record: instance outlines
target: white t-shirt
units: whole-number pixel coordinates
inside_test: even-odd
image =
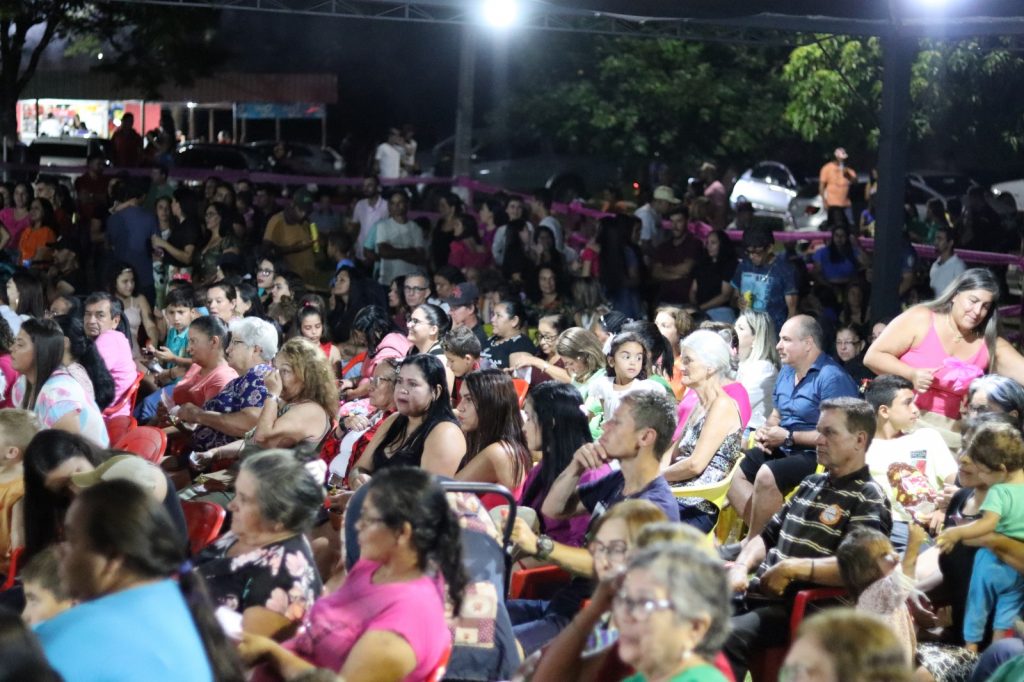
[[[736,380],[746,389],[750,400],[751,412],[748,428],[756,429],[763,425],[767,417],[773,412],[773,393],[779,370],[768,360],[742,361],[737,370]]]
[[[958,468],[956,461],[939,432],[932,428],[922,427],[911,433],[892,439],[884,440],[877,438],[873,440],[866,454],[866,461],[871,475],[884,490],[892,505],[893,521],[911,522],[911,517],[890,481],[890,474],[896,475],[903,465],[909,465],[922,474],[931,492],[938,493],[942,491],[945,480],[957,472]],[[918,512],[927,512],[927,505],[917,505]]]
[[[655,243],[660,243],[662,235],[661,222],[661,217],[651,204],[647,203],[639,208],[634,215],[642,221],[641,234],[640,238],[641,242],[649,241]]]
[[[411,221],[404,224],[399,224],[390,217],[377,223],[376,228],[376,244],[378,252],[381,244],[386,243],[397,248],[411,248],[426,249],[426,242],[421,229],[417,224]],[[423,267],[400,259],[391,259],[381,258],[380,265],[379,282],[385,285],[389,285],[395,277],[410,274],[421,270]]]
[[[938,260],[934,261],[930,269],[930,285],[933,290],[935,296],[937,297],[961,274],[966,270],[966,266],[963,260],[954,254],[944,263],[940,264]]]
[[[496,263],[500,267],[504,263],[506,231],[507,225],[498,226],[495,232],[494,239],[492,245],[492,254]],[[527,227],[530,233],[532,240],[533,230],[533,223],[527,222]]]
[[[401,177],[401,167],[402,151],[390,144],[386,142],[378,145],[375,155],[375,159],[378,164],[380,178],[396,178]]]
[[[665,391],[665,386],[651,379],[635,380],[626,388],[622,390],[615,390],[614,379],[605,375],[599,376],[587,382],[590,390],[586,401],[592,406],[596,403],[600,403],[602,410],[601,425],[610,418],[618,407],[623,397],[631,393],[648,390]]]

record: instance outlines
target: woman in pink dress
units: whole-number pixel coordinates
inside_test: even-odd
[[[921,419],[941,433],[952,450],[960,447],[959,422],[962,404],[971,381],[987,373],[998,373],[1024,384],[1024,357],[1004,339],[997,336],[999,321],[998,304],[1000,285],[989,269],[973,268],[961,274],[936,300],[913,307],[894,319],[868,349],[863,363],[876,374],[894,374],[910,380],[918,394],[916,403],[921,412]]]
[[[475,218],[467,214],[457,216],[454,228],[453,240],[450,245],[449,256],[449,264],[461,269],[483,269],[491,263],[491,255],[487,247],[482,243]]]
[[[16,248],[21,234],[31,223],[29,207],[32,199],[32,192],[30,186],[25,183],[18,183],[15,187],[12,195],[13,205],[0,209],[0,224],[3,228],[0,232],[0,249],[9,249]]]

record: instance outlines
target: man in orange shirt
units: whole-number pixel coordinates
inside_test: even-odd
[[[821,168],[819,175],[819,193],[828,216],[828,223],[833,224],[844,220],[847,225],[853,225],[853,219],[849,191],[851,183],[856,181],[856,172],[845,165],[848,155],[844,148],[840,147],[834,150],[834,160],[827,163]]]

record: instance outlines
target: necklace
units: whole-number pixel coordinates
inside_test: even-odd
[[[958,328],[952,317],[952,310],[947,315],[947,320],[950,327],[954,334],[954,342],[957,343],[965,340],[965,334],[961,333]],[[966,333],[973,335],[973,330],[971,330]]]

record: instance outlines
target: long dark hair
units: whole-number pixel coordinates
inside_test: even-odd
[[[81,515],[85,544],[92,551],[106,557],[119,559],[124,569],[144,579],[166,579],[177,575],[177,584],[187,605],[207,655],[214,679],[220,682],[245,680],[238,658],[213,614],[213,609],[203,580],[197,571],[183,565],[185,557],[176,529],[170,517],[160,504],[136,484],[122,479],[101,482],[82,491],[76,499],[76,515]]]
[[[409,418],[399,413],[378,447],[382,451],[392,443],[403,443],[402,448],[421,451],[426,439],[434,427],[441,422],[457,422],[451,406],[451,399],[447,384],[447,379],[444,366],[436,356],[425,354],[418,354],[406,358],[401,362],[399,369],[409,366],[415,366],[420,372],[431,391],[437,391],[438,395],[431,402],[420,426],[411,434],[407,434]]]
[[[517,328],[521,335],[528,329],[529,323],[527,309],[523,302],[517,299],[508,298],[500,301],[498,305],[504,306],[509,318],[518,318],[519,322]]]
[[[296,313],[295,320],[292,326],[292,336],[306,338],[302,336],[301,327],[304,320],[308,317],[314,315],[319,316],[322,329],[317,343],[323,343],[331,340],[330,338],[325,311],[311,303],[306,303],[301,306]]]
[[[505,245],[504,259],[501,267],[503,276],[509,280],[515,272],[521,273],[523,282],[528,281],[528,275],[531,271],[532,262],[529,258],[520,235],[522,231],[528,229],[528,223],[523,219],[517,219],[509,222],[506,227],[505,236]]]
[[[183,225],[187,223],[191,223],[197,231],[201,229],[200,215],[200,205],[199,198],[195,192],[187,188],[179,187],[173,191],[173,199],[178,202],[182,214],[182,218],[179,225]]]
[[[235,287],[237,296],[250,305],[249,309],[244,313],[244,317],[254,317],[266,319],[266,315],[262,301],[259,296],[258,289],[255,285],[248,282],[241,282]]]
[[[85,337],[83,322],[80,318],[69,315],[60,315],[53,318],[57,323],[68,340],[70,353],[73,359],[83,366],[93,385],[95,401],[101,410],[113,403],[115,396],[115,385],[108,368],[96,348],[94,343]]]
[[[531,388],[527,399],[531,404],[537,417],[542,446],[542,454],[539,473],[522,495],[521,503],[543,501],[555,480],[572,460],[574,454],[582,444],[591,442],[592,438],[587,419],[581,408],[584,400],[578,390],[570,384],[553,381],[548,381]]]
[[[424,571],[433,563],[444,578],[454,613],[459,613],[468,579],[462,563],[462,547],[460,526],[449,506],[444,492],[430,474],[421,469],[409,467],[392,467],[376,473],[369,484],[368,497],[372,496],[373,503],[380,515],[382,524],[393,530],[401,530],[407,522],[412,530],[411,543],[418,556],[418,567]]]
[[[442,339],[450,330],[452,326],[452,322],[450,316],[439,306],[428,303],[423,303],[416,308],[423,311],[430,325],[436,326],[438,330],[437,335],[438,340]]]
[[[360,268],[346,265],[338,269],[335,275],[336,278],[343,272],[348,274],[350,285],[347,304],[339,296],[332,296],[334,306],[327,315],[332,335],[336,342],[347,342],[354,327],[354,321],[358,313],[368,305],[381,305],[385,310],[387,295],[377,283],[366,277]]]
[[[28,315],[35,318],[42,318],[46,309],[43,286],[41,280],[32,272],[22,269],[18,269],[13,273],[12,277],[18,292],[18,303],[14,312],[20,315]]]
[[[50,319],[33,319],[24,320],[21,327],[31,339],[34,348],[35,382],[29,382],[26,376],[26,389],[20,407],[31,410],[35,408],[40,388],[63,363],[64,349],[64,336],[58,324]]]
[[[360,309],[352,323],[352,331],[362,331],[365,337],[367,346],[367,357],[371,358],[377,353],[377,347],[384,337],[395,331],[392,320],[383,307],[375,305],[369,305]]]
[[[468,373],[464,380],[468,391],[476,407],[478,423],[476,429],[467,435],[467,455],[462,464],[464,466],[483,449],[494,443],[500,443],[513,462],[514,479],[517,485],[521,482],[531,464],[531,457],[526,442],[518,399],[511,377],[500,369],[487,369]]]
[[[643,340],[650,353],[650,364],[652,368],[656,366],[671,374],[674,367],[674,353],[671,345],[654,322],[639,320],[630,322],[622,326],[621,333],[631,332],[639,335]]]
[[[24,477],[24,499],[25,551],[28,558],[59,541],[59,530],[70,500],[67,496],[53,493],[45,487],[46,476],[64,462],[75,457],[83,457],[94,466],[101,464],[109,455],[83,436],[56,429],[46,429],[35,435],[26,448],[23,459]]]
[[[840,263],[845,260],[857,265],[857,259],[853,247],[850,227],[845,224],[838,224],[833,226],[831,232],[833,236],[829,240],[827,245],[829,261],[832,263]],[[834,235],[837,230],[843,230],[847,235],[847,242],[841,247],[837,246],[834,241]]]

